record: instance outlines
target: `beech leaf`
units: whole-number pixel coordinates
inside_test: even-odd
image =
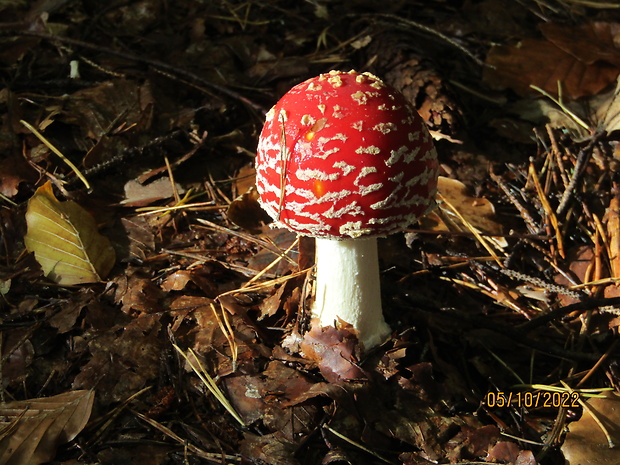
[[[115,263],[115,253],[109,240],[98,232],[94,219],[86,210],[73,201],[60,202],[55,196],[49,181],[37,190],[29,202],[26,214],[28,232],[24,239],[27,250],[32,252],[48,278],[62,285],[69,285],[101,281],[109,272]]]
[[[0,461],[0,465],[35,465],[52,460],[56,453],[57,446],[73,440],[85,426],[91,414],[94,398],[94,391],[89,390],[69,391],[52,397],[16,401],[0,405]]]

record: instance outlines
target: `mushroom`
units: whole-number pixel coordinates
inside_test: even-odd
[[[353,326],[364,349],[368,350],[384,341],[391,332],[383,317],[380,290],[377,238],[402,230],[435,206],[438,166],[435,148],[423,120],[401,94],[370,73],[331,71],[298,84],[285,94],[268,113],[259,140],[256,159],[256,183],[261,207],[280,225],[301,234],[316,237],[316,295],[310,311],[321,327],[332,326],[345,322]]]

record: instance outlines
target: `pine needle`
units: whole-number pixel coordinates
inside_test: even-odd
[[[226,338],[229,344],[231,350],[231,354],[233,371],[236,371],[237,364],[238,350],[238,346],[235,339],[233,330],[228,318],[226,310],[224,308],[222,303],[220,301],[220,306],[222,317],[220,317],[213,303],[210,304],[213,313],[216,318],[221,330]]]
[[[438,192],[438,197],[440,201],[448,207],[458,218],[461,222],[474,236],[478,241],[489,253],[501,268],[503,266],[502,262],[493,249],[489,243],[471,223],[462,215],[454,205],[447,200],[445,196]]]
[[[223,392],[219,388],[214,380],[202,365],[192,348],[188,351],[191,356],[191,358],[175,344],[172,345],[177,351],[187,362],[195,373],[211,393],[238,423],[243,427],[247,426],[243,420],[236,411]]]
[[[565,258],[565,254],[562,235],[557,217],[550,204],[542,188],[533,164],[530,162],[528,173],[534,184],[537,193],[543,208],[555,232],[556,243],[560,257]]]
[[[24,120],[19,121],[29,130],[45,145],[53,152],[58,156],[68,165],[89,191],[92,189],[88,181],[85,177],[80,171],[70,160],[66,158],[62,152],[58,149],[49,141],[35,128],[30,124]]]
[[[368,453],[372,455],[378,459],[386,463],[391,464],[392,462],[373,451],[359,443],[353,440],[333,429],[327,425],[324,425],[323,428],[330,432],[339,438],[363,451]]]
[[[231,461],[235,463],[241,463],[241,458],[239,457],[217,453],[210,453],[205,451],[190,443],[185,439],[176,434],[172,430],[153,419],[146,416],[136,411],[132,410],[132,413],[167,436],[176,441],[196,456],[214,463],[221,464],[225,463],[223,460]]]

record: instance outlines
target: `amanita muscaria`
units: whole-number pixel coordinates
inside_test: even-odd
[[[381,304],[377,238],[397,232],[408,226],[434,207],[438,172],[437,155],[431,138],[422,119],[401,94],[370,73],[330,71],[296,85],[269,111],[259,141],[256,159],[256,182],[261,205],[277,224],[301,234],[316,237],[316,298],[310,310],[322,327],[337,325],[340,320],[353,325],[365,350],[376,346],[389,336],[390,330],[384,319]]]

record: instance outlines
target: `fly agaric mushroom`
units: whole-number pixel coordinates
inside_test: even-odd
[[[338,325],[339,319],[353,326],[364,349],[369,349],[381,343],[391,332],[383,317],[380,293],[377,237],[389,235],[403,229],[434,207],[438,170],[437,155],[431,138],[422,119],[401,94],[370,73],[332,71],[296,85],[268,112],[258,145],[256,160],[256,181],[260,204],[279,226],[316,238],[316,296],[311,308],[313,318],[317,318],[321,327]]]

